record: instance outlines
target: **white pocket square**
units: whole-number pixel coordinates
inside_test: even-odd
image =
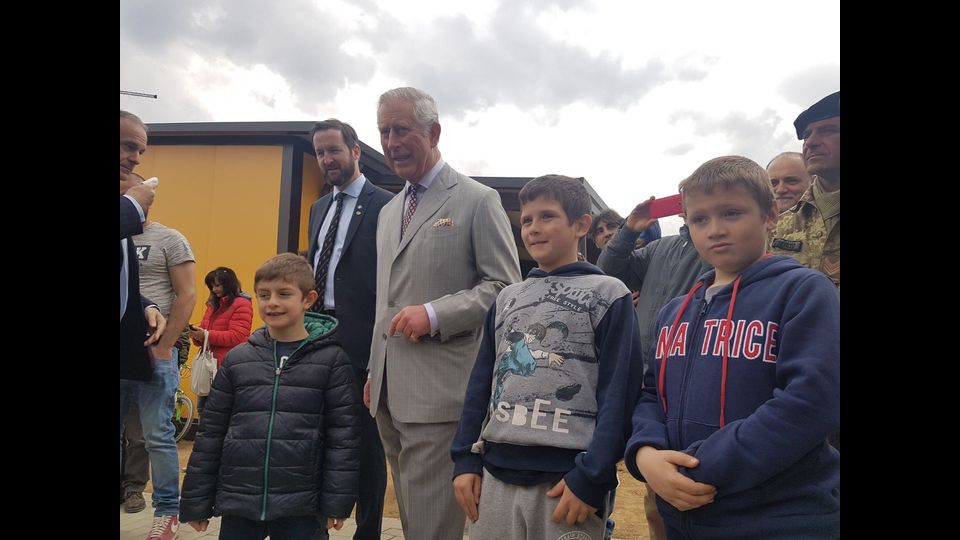
[[[447,227],[453,226],[453,222],[451,218],[439,218],[432,224],[432,228],[436,228]]]

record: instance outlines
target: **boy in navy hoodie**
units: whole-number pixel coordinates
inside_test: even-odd
[[[463,413],[450,451],[455,464],[453,483],[457,500],[471,521],[471,540],[514,538],[603,538],[609,492],[617,485],[616,468],[629,431],[630,413],[637,398],[642,367],[638,328],[629,290],[617,279],[606,276],[598,267],[577,260],[577,246],[590,228],[589,197],[581,182],[568,177],[549,174],[530,181],[520,192],[522,237],[525,247],[538,264],[521,283],[505,287],[487,314],[483,340],[467,387]]]
[[[633,430],[624,458],[631,473],[654,489],[669,538],[741,539],[746,538],[839,538],[839,454],[826,441],[840,426],[839,294],[824,274],[803,267],[792,258],[766,254],[767,236],[779,217],[764,169],[745,157],[729,156],[709,160],[681,183],[686,220],[695,248],[715,268],[702,276],[686,296],[673,299],[659,313],[655,360],[633,415]]]

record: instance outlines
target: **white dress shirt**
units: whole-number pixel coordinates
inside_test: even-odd
[[[124,317],[127,302],[129,278],[129,269],[127,268],[128,254],[128,244],[127,246],[128,237],[120,240],[123,257],[120,272],[120,320]],[[132,201],[139,214],[141,223],[145,221],[145,214],[140,204],[132,197],[128,195],[123,196]]]
[[[326,279],[323,309],[335,309],[334,286],[334,276],[336,268],[342,254],[346,236],[352,216],[358,202],[358,198],[366,182],[365,176],[361,174],[356,180],[352,182],[342,192],[338,187],[333,188],[331,203],[318,234],[317,251],[314,257],[313,266],[315,274],[323,246],[323,242],[330,227],[335,213],[336,205],[335,197],[341,192],[345,193],[340,219],[335,238]]]

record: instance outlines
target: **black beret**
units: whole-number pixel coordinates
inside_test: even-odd
[[[809,124],[818,121],[833,117],[840,116],[840,90],[825,97],[801,113],[794,122],[798,139],[803,140],[803,134]]]

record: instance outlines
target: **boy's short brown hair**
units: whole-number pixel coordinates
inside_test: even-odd
[[[747,190],[757,203],[762,213],[767,213],[774,209],[775,201],[768,174],[759,164],[743,156],[722,156],[708,161],[701,165],[687,178],[680,182],[679,188],[684,197],[684,210],[686,206],[686,194],[692,192],[703,192],[710,195],[718,188],[729,189],[740,186]]]
[[[538,177],[528,182],[520,191],[518,196],[521,206],[541,197],[557,201],[567,215],[568,223],[571,224],[585,214],[589,214],[590,204],[590,197],[581,181],[567,176],[551,174]]]
[[[291,253],[282,253],[268,260],[255,272],[254,290],[261,281],[280,280],[297,286],[305,297],[314,287],[314,274],[309,264],[305,258],[299,255]]]

